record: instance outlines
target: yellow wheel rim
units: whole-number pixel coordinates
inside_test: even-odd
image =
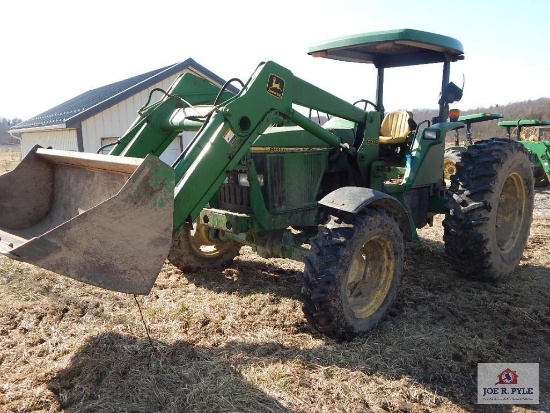
[[[444,159],[443,168],[444,175],[444,179],[449,180],[450,180],[451,176],[455,174],[456,172],[456,166],[454,162],[452,160],[448,159]]]
[[[504,253],[508,252],[516,245],[517,240],[521,233],[522,224],[524,220],[526,204],[525,186],[523,180],[519,174],[513,172],[506,180],[503,186],[499,200],[496,216],[496,238],[499,249]]]
[[[196,253],[205,257],[214,257],[224,252],[228,245],[222,242],[218,243],[211,240],[208,236],[208,228],[204,225],[198,225],[195,223],[192,229],[189,234],[190,244],[193,249]]]
[[[394,249],[390,241],[381,237],[374,237],[367,242],[355,255],[352,260],[348,277],[346,288],[346,292],[349,305],[353,313],[356,318],[367,318],[377,311],[382,305],[390,289],[395,270],[394,255]]]

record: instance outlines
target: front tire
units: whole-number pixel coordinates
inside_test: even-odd
[[[234,241],[213,241],[208,236],[208,227],[204,225],[194,222],[193,224],[185,223],[180,226],[173,235],[172,246],[168,259],[175,266],[185,271],[194,271],[202,269],[215,269],[229,267],[232,263],[234,258],[239,255],[241,244]]]
[[[383,318],[395,299],[402,272],[404,252],[403,236],[398,223],[388,212],[379,208],[367,207],[356,215],[340,212],[332,217],[326,225],[320,226],[318,235],[312,243],[312,248],[305,258],[305,269],[302,278],[302,291],[303,309],[306,319],[320,332],[335,339],[351,339],[359,334],[372,330]]]
[[[520,144],[514,141],[494,139],[487,141],[480,141],[471,146],[461,155],[461,160],[457,165],[457,174],[451,178],[451,185],[447,193],[449,209],[443,222],[445,249],[449,261],[455,270],[461,275],[472,278],[486,280],[497,280],[511,273],[520,261],[529,234],[534,204],[534,178],[527,150]]]

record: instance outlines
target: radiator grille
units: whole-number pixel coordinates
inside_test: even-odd
[[[268,190],[269,205],[270,209],[276,211],[281,211],[305,208],[317,205],[317,196],[319,189],[320,182],[326,167],[326,153],[299,153],[297,154],[292,154],[269,156],[268,165]]]
[[[220,206],[223,208],[238,212],[246,213],[251,212],[250,192],[250,188],[236,184],[231,184],[225,183],[220,188],[218,192],[219,196]]]
[[[269,172],[268,176],[269,188],[268,190],[270,195],[271,205],[277,209],[286,205],[285,177],[284,164],[284,156],[269,156]]]

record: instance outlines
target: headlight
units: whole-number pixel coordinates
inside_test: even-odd
[[[246,186],[246,187],[250,186],[249,184],[248,177],[246,173],[239,173],[238,176],[238,184],[241,186]]]
[[[423,136],[424,139],[431,140],[437,140],[438,138],[438,131],[436,130],[425,130]]]
[[[242,186],[249,187],[250,185],[249,180],[248,182],[248,177],[247,173],[238,173],[238,184]],[[258,174],[258,179],[260,186],[263,186],[264,184],[264,177],[261,173],[259,176]]]

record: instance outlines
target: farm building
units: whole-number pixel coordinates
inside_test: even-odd
[[[114,142],[124,134],[137,117],[137,112],[148,100],[150,91],[154,88],[168,90],[170,86],[180,74],[190,72],[220,86],[224,83],[222,79],[190,58],[182,62],[88,91],[12,127],[10,133],[21,140],[21,154],[23,158],[35,145],[57,149],[85,152],[95,152],[104,145]],[[160,158],[170,165],[194,136],[194,132],[184,132],[175,139]],[[155,93],[151,103],[160,99],[163,94]],[[108,153],[110,147],[103,152]]]

